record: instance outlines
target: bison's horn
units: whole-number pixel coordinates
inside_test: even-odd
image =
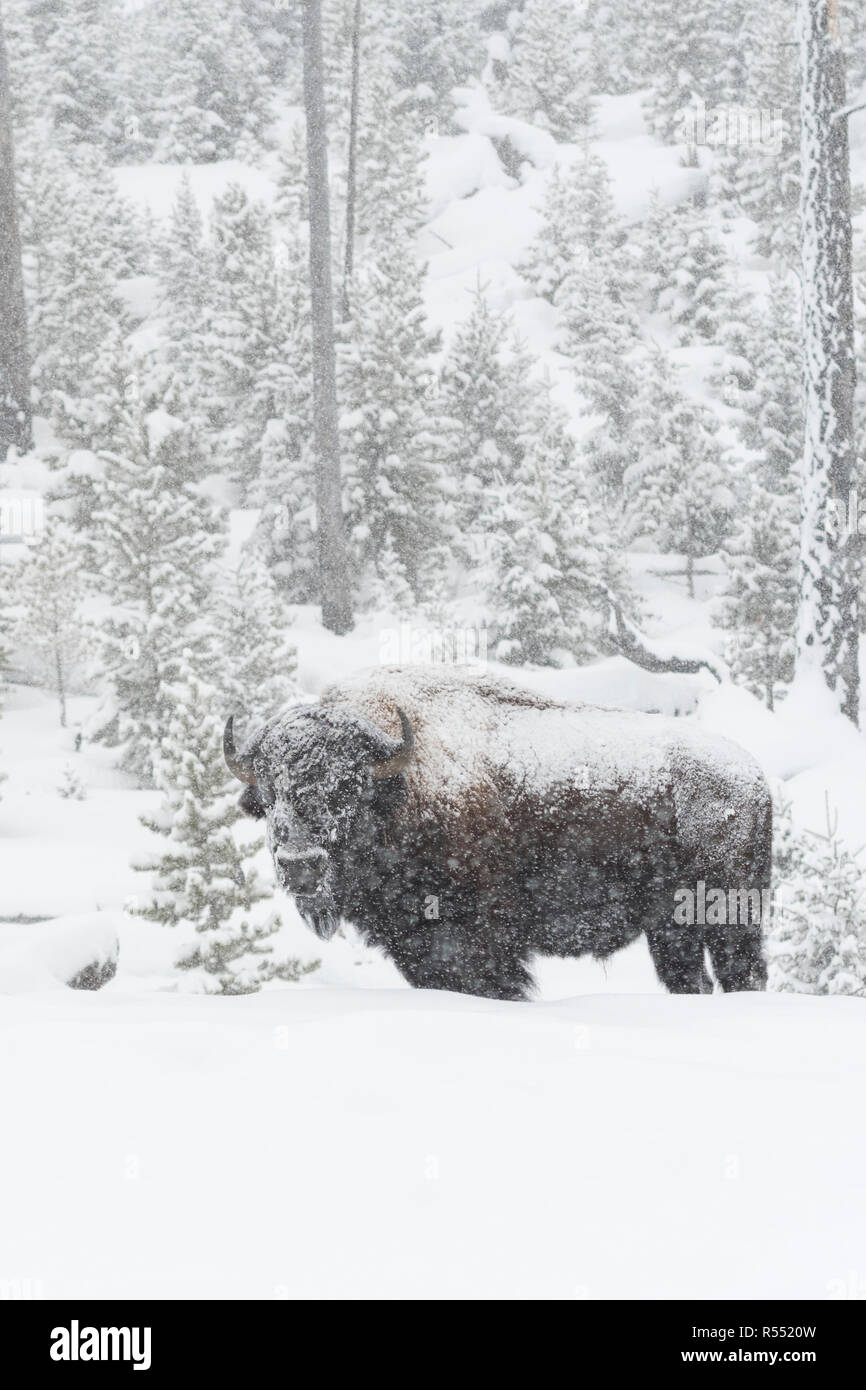
[[[233,720],[234,716],[229,716],[225,728],[223,738],[223,748],[225,761],[230,772],[242,782],[248,785],[255,785],[255,777],[250,760],[236,752],[234,739]]]
[[[373,766],[373,777],[377,780],[395,777],[405,771],[412,757],[414,746],[414,735],[411,723],[403,710],[398,707],[397,712],[400,719],[402,734],[402,740],[389,740],[389,757],[376,761]]]

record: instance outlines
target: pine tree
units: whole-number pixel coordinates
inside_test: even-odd
[[[758,225],[753,245],[760,256],[780,258],[786,265],[798,268],[798,210],[800,194],[800,128],[797,104],[798,78],[798,57],[793,41],[794,14],[790,0],[770,0],[762,12],[748,10],[742,37],[747,57],[744,106],[752,115],[752,124],[759,127],[736,147],[735,195],[742,211]]]
[[[826,834],[807,832],[798,836],[788,826],[785,874],[777,893],[773,927],[768,941],[769,989],[778,991],[808,994],[866,995],[866,886],[859,851],[851,852],[838,833],[838,813],[831,813],[828,796],[826,803]],[[780,830],[780,816],[776,816],[776,836]]]
[[[722,606],[721,625],[731,633],[724,654],[735,679],[741,680],[772,711],[784,687],[793,678],[798,562],[798,518],[795,498],[773,494],[754,480],[746,491],[747,511],[733,535],[728,539],[723,555],[729,576],[728,592]]]
[[[792,679],[799,572],[799,533],[800,483],[805,429],[801,355],[801,331],[796,294],[786,276],[772,276],[767,305],[758,315],[743,314],[744,340],[730,358],[737,383],[737,423],[744,445],[750,452],[747,474],[741,485],[741,518],[723,552],[730,585],[721,610],[720,623],[732,633],[725,653],[734,674],[772,709],[785,684]]]
[[[667,313],[672,323],[680,329],[680,341],[684,346],[694,341],[695,336],[708,341],[718,341],[721,323],[727,312],[727,304],[732,292],[727,252],[715,234],[705,205],[690,200],[675,209],[672,214],[666,249],[669,258],[667,278],[658,297],[659,307]]]
[[[431,120],[441,122],[444,134],[449,130],[453,109],[452,89],[464,85],[479,74],[484,60],[482,36],[477,12],[463,0],[429,0],[423,5],[405,7],[372,1],[369,23],[378,34],[387,33],[398,87],[409,96],[409,109],[416,113],[417,123]]]
[[[639,460],[627,469],[624,482],[627,515],[632,535],[650,536],[662,552],[684,554],[689,597],[694,597],[694,575],[696,559],[718,551],[726,536],[732,503],[708,411],[683,395],[662,352],[655,348],[643,369],[635,429],[642,442]]]
[[[158,246],[157,267],[165,348],[161,355],[166,365],[164,396],[167,408],[188,422],[205,423],[207,413],[200,367],[206,358],[205,327],[218,281],[212,261],[210,246],[206,243],[202,216],[192,188],[189,172],[185,170],[178,187],[166,234]]]
[[[638,266],[640,283],[645,295],[648,309],[652,312],[659,311],[661,298],[670,285],[675,265],[675,253],[673,227],[675,220],[675,209],[662,203],[658,188],[654,187],[650,193],[646,217],[641,224],[637,237],[639,256]]]
[[[536,390],[531,381],[532,362],[524,346],[516,339],[510,319],[494,314],[479,284],[473,295],[471,314],[457,329],[441,373],[442,409],[448,423],[447,455],[450,475],[454,476],[459,527],[454,543],[477,538],[477,523],[486,495],[497,475],[511,481],[526,448],[525,432],[527,416],[533,405]]]
[[[406,96],[396,85],[391,71],[380,61],[373,64],[361,87],[358,124],[357,163],[356,233],[361,244],[373,254],[394,237],[417,232],[423,222],[424,196],[420,167],[422,148],[419,131],[407,110]]]
[[[388,534],[414,594],[421,597],[439,540],[443,489],[441,466],[446,427],[438,401],[432,356],[438,347],[438,336],[428,328],[422,297],[423,269],[415,263],[413,243],[405,236],[381,248],[376,257],[359,272],[349,330],[341,344],[340,365],[343,452],[350,464],[346,481],[351,542],[359,565],[375,569]]]
[[[643,15],[646,7],[638,0],[603,0],[588,7],[587,20],[590,30],[590,85],[593,92],[622,94],[634,91],[645,85],[645,61],[643,49]]]
[[[56,520],[46,531],[23,565],[16,586],[16,602],[23,610],[18,632],[19,642],[25,647],[38,675],[58,698],[60,727],[67,727],[67,698],[73,678],[87,650],[82,625],[82,606],[85,595],[82,577],[82,548],[77,536]]]
[[[653,5],[643,7],[642,65],[652,85],[645,104],[647,123],[654,134],[668,143],[675,143],[683,138],[683,117],[702,101],[707,107],[715,103],[720,72],[717,34],[707,20],[705,7],[684,10],[677,0],[654,0]]]
[[[89,444],[89,437],[80,435],[78,422],[88,414],[85,399],[91,395],[97,364],[105,344],[127,322],[117,282],[125,271],[123,251],[118,239],[118,211],[111,182],[96,182],[93,164],[76,164],[50,153],[33,178],[24,229],[25,244],[31,259],[34,374],[41,412],[52,416],[56,429],[73,443]]]
[[[805,409],[802,370],[802,326],[798,287],[788,276],[775,275],[770,278],[766,312],[761,316],[755,354],[755,392],[750,421],[743,432],[746,445],[760,451],[762,480],[769,489],[785,495],[799,491],[805,432]]]
[[[122,142],[122,129],[119,124],[118,34],[123,22],[117,0],[66,0],[59,8],[49,41],[47,57],[53,74],[51,109],[54,123],[61,135],[74,143],[88,143],[111,153],[117,152]]]
[[[136,775],[143,784],[151,784],[166,715],[165,691],[177,675],[181,652],[189,650],[200,674],[213,676],[218,664],[215,638],[206,606],[211,586],[209,567],[223,549],[218,516],[174,463],[181,425],[163,414],[146,410],[135,377],[131,376],[113,449],[101,455],[105,471],[99,489],[93,541],[98,579],[115,607],[100,629],[101,663],[112,693],[112,707],[100,733],[101,740],[122,746],[121,766]]]
[[[208,328],[200,340],[204,357],[200,367],[202,396],[216,440],[219,464],[246,492],[255,482],[261,466],[261,444],[269,420],[283,417],[278,389],[286,340],[290,331],[278,277],[271,216],[264,204],[251,201],[240,184],[232,184],[214,203],[211,229],[213,282]]]
[[[63,773],[63,778],[58,787],[58,793],[62,799],[83,801],[87,799],[87,787],[77,770],[70,764],[66,764]]]
[[[272,715],[298,694],[296,679],[297,654],[290,638],[284,602],[279,596],[264,562],[255,551],[247,548],[237,569],[230,575],[223,601],[225,616],[222,626],[224,652],[235,705],[258,724]]]
[[[626,239],[625,230],[617,213],[606,163],[594,153],[587,152],[566,169],[559,165],[554,166],[549,179],[539,232],[519,270],[538,295],[554,303],[559,289],[570,271],[576,250],[585,252],[589,257],[608,257],[622,269],[618,256]]]
[[[562,648],[579,661],[596,656],[603,647],[605,619],[600,590],[606,585],[616,592],[627,609],[633,606],[625,576],[592,498],[590,480],[581,476],[574,443],[561,412],[553,406],[546,391],[540,391],[527,427],[526,448],[511,480],[498,479],[489,491],[480,523],[487,539],[488,558],[484,568],[497,660],[551,664]]]
[[[636,290],[631,268],[623,257],[612,253],[594,260],[585,252],[577,256],[555,298],[562,325],[561,346],[574,374],[577,387],[591,414],[600,418],[588,439],[588,452],[594,471],[609,502],[615,502],[620,496],[624,474],[638,452],[638,443],[633,432],[639,378],[634,356],[641,343],[638,318],[635,307]]]
[[[573,141],[585,128],[590,118],[589,67],[582,17],[573,0],[526,0],[514,42],[505,91],[509,112],[546,129],[559,141]]]
[[[243,152],[246,143],[261,137],[268,117],[268,94],[264,58],[252,37],[243,15],[233,0],[159,0],[150,28],[160,39],[157,53],[150,54],[153,83],[150,96],[152,120],[157,132],[155,158],[164,162],[209,162],[236,157]]]
[[[185,949],[178,961],[179,967],[196,973],[205,992],[235,995],[254,992],[271,979],[293,981],[316,966],[274,955],[274,938],[281,925],[278,914],[267,910],[271,897],[251,863],[263,842],[240,841],[233,829],[241,818],[236,787],[226,770],[222,754],[222,720],[215,712],[218,692],[194,674],[194,662],[182,656],[174,681],[160,692],[166,719],[156,767],[156,782],[164,797],[157,816],[140,818],[147,829],[169,842],[164,852],[134,864],[135,869],[152,874],[152,901],[136,913],[165,927],[193,927],[199,939]]]

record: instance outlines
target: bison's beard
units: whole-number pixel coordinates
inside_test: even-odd
[[[296,897],[295,900],[299,913],[304,921],[321,940],[331,940],[339,925],[340,913],[336,903],[328,893],[320,892],[311,897]]]

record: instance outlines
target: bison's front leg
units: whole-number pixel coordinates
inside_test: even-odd
[[[666,925],[660,928],[648,928],[646,934],[653,963],[660,982],[672,993],[685,993],[700,994],[712,992],[712,983],[705,965],[703,931],[693,928]]]
[[[532,977],[524,961],[519,955],[478,938],[471,939],[441,924],[431,923],[431,930],[420,931],[416,928],[410,935],[403,936],[392,948],[390,953],[402,975],[415,988],[440,989],[497,999],[517,1001],[525,1000],[533,985]]]

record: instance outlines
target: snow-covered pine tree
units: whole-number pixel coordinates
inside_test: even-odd
[[[202,215],[193,191],[189,171],[185,170],[179,183],[167,228],[157,249],[157,271],[165,347],[159,358],[166,364],[164,398],[167,408],[186,421],[204,423],[207,411],[204,404],[200,365],[205,357],[204,335],[208,312],[218,283],[211,260],[211,249],[205,238]]]
[[[793,677],[795,646],[794,636],[797,601],[798,511],[796,496],[772,493],[752,478],[744,490],[745,512],[722,551],[729,577],[728,591],[722,605],[720,623],[730,634],[724,653],[735,679],[740,680],[773,711],[783,689]]]
[[[272,218],[264,204],[250,200],[240,184],[232,184],[214,201],[211,226],[211,261],[213,278],[208,309],[208,329],[201,336],[202,356],[199,361],[201,399],[206,408],[220,470],[226,472],[246,495],[260,472],[262,440],[269,420],[283,418],[278,389],[286,340],[290,333],[277,269]]]
[[[60,521],[54,520],[31,551],[16,577],[15,602],[21,611],[17,637],[41,682],[57,696],[60,724],[65,728],[67,717],[67,699],[72,681],[88,649],[82,622],[82,606],[85,594],[82,572],[82,546],[79,538]]]
[[[632,536],[649,536],[662,552],[683,554],[689,595],[693,597],[696,560],[720,549],[728,533],[730,512],[733,505],[709,411],[684,396],[662,351],[655,347],[642,366],[635,428],[641,441],[640,458],[625,471],[624,490],[628,523]]]
[[[272,897],[251,862],[264,842],[240,838],[234,828],[243,815],[238,806],[237,787],[226,770],[222,752],[222,723],[218,692],[194,673],[195,661],[182,655],[171,683],[159,693],[165,721],[156,764],[156,782],[164,797],[155,817],[141,817],[144,826],[168,842],[165,849],[133,864],[137,870],[151,874],[152,902],[136,909],[137,915],[164,926],[193,928],[197,937],[186,943],[176,964],[199,980],[203,992],[235,995],[254,992],[271,979],[295,981],[318,963],[301,964],[297,960],[274,954],[274,938],[282,923],[272,908]]]
[[[719,75],[719,56],[705,6],[684,9],[678,0],[654,0],[654,4],[643,7],[642,68],[652,84],[644,106],[647,122],[654,134],[669,144],[683,140],[683,117],[702,101],[708,106],[714,103]]]
[[[524,346],[516,339],[510,319],[493,313],[480,284],[474,292],[471,313],[456,332],[441,372],[442,410],[448,422],[447,456],[456,491],[455,506],[459,526],[454,542],[464,551],[477,537],[477,523],[488,491],[497,475],[510,482],[526,447],[526,420],[533,407],[536,389],[530,378],[533,364]]]
[[[634,416],[640,380],[635,359],[641,348],[639,321],[636,309],[637,294],[632,267],[624,255],[615,251],[593,258],[585,251],[575,255],[570,269],[555,298],[561,321],[561,346],[575,376],[576,385],[590,413],[599,419],[587,440],[587,456],[607,502],[615,507],[619,504],[624,473],[636,457],[640,445],[634,434]]]
[[[156,130],[155,159],[165,162],[209,162],[241,156],[248,143],[261,137],[268,119],[270,94],[264,59],[235,0],[157,0],[148,31],[155,37],[147,53],[151,76],[149,120]]]
[[[376,258],[362,267],[357,276],[351,320],[339,351],[342,449],[347,460],[346,486],[350,540],[358,565],[375,570],[388,534],[415,596],[421,598],[441,536],[441,515],[444,503],[443,457],[447,428],[440,405],[433,356],[440,344],[427,323],[422,294],[424,269],[416,261],[414,242],[407,230],[377,248]]]
[[[232,705],[243,712],[255,723],[263,722],[299,693],[296,681],[297,653],[291,640],[285,602],[278,593],[266,565],[255,549],[246,546],[238,568],[228,577],[222,597],[224,616],[221,622],[222,643]]]
[[[661,201],[659,189],[654,186],[650,193],[647,211],[635,238],[638,251],[639,282],[645,298],[647,307],[651,312],[659,311],[661,298],[670,284],[674,268],[674,237],[672,228],[675,220],[675,209]]]
[[[65,764],[63,772],[63,777],[57,789],[61,799],[82,801],[87,799],[87,787],[80,774],[71,764]]]
[[[262,554],[286,602],[317,602],[318,584],[315,525],[316,521],[313,433],[313,394],[308,239],[307,223],[298,219],[306,200],[306,189],[295,186],[293,193],[284,188],[277,244],[278,305],[285,335],[280,352],[271,359],[261,377],[260,394],[270,391],[275,413],[267,422],[260,443],[261,462],[257,479],[249,487],[249,503],[262,508],[258,539]]]
[[[486,540],[487,559],[482,567],[497,659],[520,663],[552,664],[563,650],[581,662],[599,654],[605,647],[606,611],[600,592],[605,586],[616,594],[624,609],[634,609],[627,582],[613,542],[592,499],[591,480],[581,473],[574,441],[561,411],[550,401],[548,388],[539,388],[531,417],[527,422],[525,449],[511,479],[498,478],[487,493],[480,525]]]
[[[720,613],[720,622],[731,634],[725,654],[733,672],[772,709],[783,685],[792,679],[799,571],[799,537],[800,481],[804,440],[804,406],[801,368],[802,342],[796,290],[787,276],[773,275],[766,306],[754,314],[743,312],[738,324],[731,323],[727,336],[734,349],[727,362],[738,384],[735,396],[737,426],[750,456],[739,489],[739,515],[723,554],[729,577],[729,588]]]
[[[186,428],[163,412],[146,410],[135,375],[127,378],[127,393],[113,448],[101,455],[105,474],[99,485],[92,540],[97,581],[114,605],[112,615],[103,621],[99,634],[101,664],[112,695],[111,708],[98,735],[105,742],[122,746],[121,766],[150,786],[166,716],[164,692],[177,675],[182,651],[189,650],[197,671],[206,677],[218,669],[217,645],[207,604],[212,582],[208,568],[224,548],[219,515],[198,493],[175,461],[178,448],[177,433]]]
[[[422,147],[418,129],[407,108],[407,95],[397,87],[391,71],[380,61],[372,65],[360,92],[357,146],[356,230],[360,253],[366,248],[373,254],[395,236],[404,236],[417,232],[423,220],[424,196],[420,167]],[[363,263],[363,253],[357,257]]]
[[[790,826],[790,807],[775,815],[774,836],[783,838],[787,850],[781,884],[777,883],[773,924],[767,946],[769,974],[768,986],[771,990],[808,994],[840,994],[866,996],[866,881],[859,851],[851,851],[838,832],[838,812],[831,812],[828,795],[825,806],[826,834],[805,832],[798,835]]]
[[[119,37],[123,23],[121,7],[116,0],[66,0],[55,8],[55,20],[48,44],[47,59],[52,71],[51,111],[54,123],[60,135],[74,143],[86,143],[99,147],[110,155],[118,153],[123,143],[119,100],[121,92],[118,82]]]
[[[592,93],[609,93],[622,94],[634,91],[644,86],[643,17],[646,6],[639,0],[603,0],[587,7],[587,18],[590,36],[589,60],[590,84]]]
[[[622,271],[618,258],[626,238],[625,229],[617,213],[606,163],[598,156],[588,150],[567,169],[555,164],[548,180],[540,230],[518,270],[538,295],[555,304],[557,292],[568,274],[577,248],[593,258],[606,257]]]
[[[547,129],[558,141],[572,141],[585,132],[591,115],[589,38],[581,12],[573,0],[525,0],[514,37],[504,93],[508,112]]]
[[[83,401],[92,394],[96,365],[106,342],[127,323],[125,311],[118,291],[118,281],[128,270],[119,234],[116,195],[108,172],[104,184],[94,181],[90,162],[76,163],[50,150],[41,164],[25,182],[29,195],[22,229],[28,254],[31,297],[31,326],[35,382],[40,412],[52,416],[56,429],[72,443],[89,444],[89,438],[79,436],[77,422],[88,413]]]
[[[252,40],[263,58],[269,83],[288,92],[291,101],[299,101],[302,78],[300,58],[300,18],[297,4],[284,0],[240,0],[241,13]]]
[[[388,34],[397,85],[408,97],[408,108],[414,112],[416,128],[425,122],[438,122],[444,133],[448,133],[453,112],[452,89],[466,84],[480,73],[485,58],[478,8],[459,0],[429,0],[423,5],[395,6],[384,0],[365,0],[376,32]]]
[[[666,312],[672,324],[680,330],[681,345],[691,344],[696,337],[709,341],[718,341],[721,323],[725,316],[732,291],[728,253],[715,232],[704,200],[689,199],[672,209],[665,247],[667,274],[658,294],[658,307]]]
[[[747,447],[760,451],[760,477],[766,487],[785,496],[800,492],[805,430],[805,410],[802,365],[802,325],[798,282],[789,275],[770,275],[766,309],[757,321],[754,351],[755,385],[748,420],[744,422],[743,435]]]
[[[741,39],[745,56],[745,85],[742,106],[747,114],[747,128],[735,146],[734,195],[741,210],[757,224],[753,245],[760,256],[779,258],[787,265],[798,269],[798,209],[800,194],[800,133],[797,94],[798,90],[797,51],[794,42],[794,5],[791,0],[769,0],[760,11],[752,6],[746,12]]]

